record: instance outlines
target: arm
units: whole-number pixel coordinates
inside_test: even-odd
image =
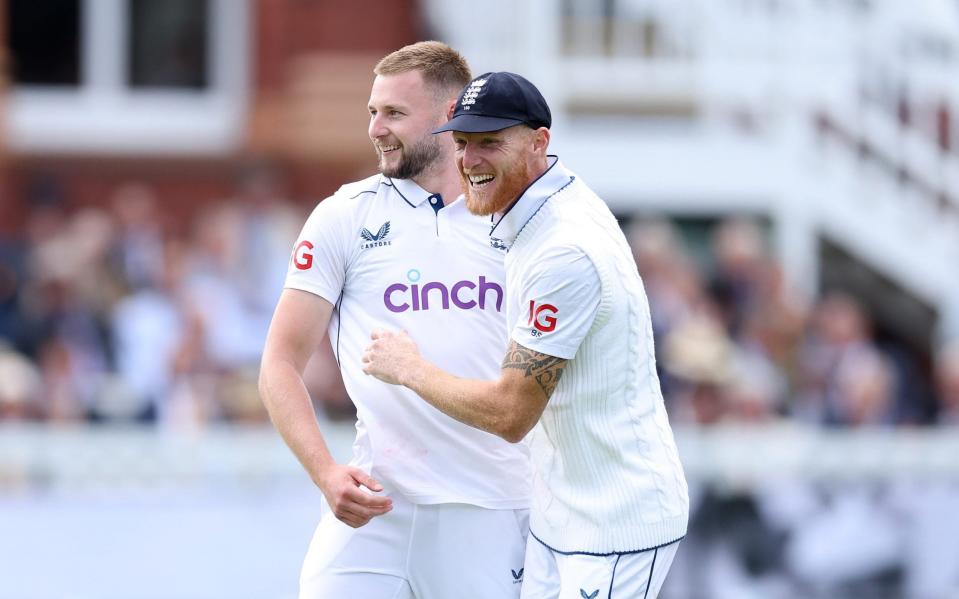
[[[334,307],[330,302],[314,294],[287,288],[282,293],[269,330],[263,355],[259,380],[260,395],[277,430],[324,495],[337,518],[354,528],[364,525],[373,517],[384,514],[392,508],[390,498],[372,495],[362,490],[360,486],[376,491],[383,490],[379,483],[360,469],[337,464],[332,457],[318,426],[310,397],[303,380],[303,372],[318,343],[322,341]]]
[[[422,358],[415,344],[406,333],[377,331],[372,334],[373,342],[364,355],[364,371],[386,382],[406,386],[436,408],[458,421],[491,433],[513,443],[520,442],[538,421],[563,373],[567,360],[540,353],[526,348],[511,340],[502,367],[500,378],[492,382],[460,378],[449,374]]]

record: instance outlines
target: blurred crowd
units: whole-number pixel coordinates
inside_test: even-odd
[[[54,182],[40,181],[31,189],[26,226],[17,234],[0,239],[0,418],[54,421],[132,421],[185,425],[221,420],[263,420],[255,386],[259,356],[272,311],[282,287],[291,245],[310,207],[284,200],[270,171],[253,168],[239,179],[235,196],[205,205],[187,226],[167,219],[163,200],[144,182],[131,182],[117,188],[100,206],[70,210]],[[959,345],[943,347],[933,355],[933,368],[923,368],[921,357],[898,344],[877,340],[868,314],[854,297],[833,292],[812,303],[791,289],[770,251],[763,231],[754,221],[731,219],[716,225],[707,259],[694,259],[677,228],[666,220],[636,220],[627,229],[650,300],[662,382],[673,420],[681,423],[758,422],[784,418],[831,427],[929,425],[959,421]],[[310,377],[317,402],[334,414],[350,415],[349,402],[330,357],[320,351]]]
[[[792,288],[773,256],[763,229],[750,220],[730,219],[715,226],[707,260],[694,261],[674,226],[664,221],[641,221],[629,227],[629,236],[649,296],[664,393],[674,421],[706,424],[725,422],[760,422],[784,418],[824,427],[897,426],[923,426],[956,422],[959,411],[959,344],[946,344],[932,351],[932,366],[923,354],[889,337],[879,339],[866,307],[849,293],[827,292],[817,300],[809,300]]]
[[[205,204],[188,223],[171,217],[158,193],[144,182],[132,181],[118,187],[99,206],[71,209],[56,180],[39,179],[28,189],[26,225],[17,234],[0,239],[0,420],[143,423],[178,429],[223,421],[257,422],[267,420],[255,386],[260,354],[273,309],[281,290],[292,245],[308,210],[282,198],[274,175],[267,168],[250,168],[239,177],[234,196]],[[340,410],[349,403],[329,356],[321,351],[311,368],[318,395]]]

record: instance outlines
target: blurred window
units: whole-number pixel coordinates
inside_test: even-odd
[[[13,76],[5,100],[5,140],[14,151],[43,152],[184,152],[194,154],[220,154],[233,151],[243,135],[249,68],[250,21],[255,0],[0,0],[1,21],[7,22]]]
[[[11,79],[16,84],[47,86],[75,86],[80,84],[81,78],[80,58],[82,33],[80,0],[9,0],[8,36],[12,60]]]
[[[207,87],[209,75],[209,3],[205,0],[130,0],[128,4],[128,41],[129,45],[128,84],[135,88],[157,88],[202,89]]]

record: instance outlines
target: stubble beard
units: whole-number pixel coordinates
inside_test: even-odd
[[[439,142],[430,134],[429,134],[411,145],[403,145],[400,151],[403,152],[401,159],[395,167],[390,168],[386,166],[382,152],[377,150],[379,161],[379,169],[382,174],[388,177],[398,179],[412,179],[420,175],[428,168],[435,164],[442,154]]]
[[[520,161],[507,171],[499,175],[494,181],[496,188],[492,195],[486,193],[480,194],[471,185],[468,178],[462,171],[460,172],[461,186],[468,210],[473,214],[479,216],[487,216],[505,211],[519,196],[530,183],[529,169],[526,161]]]

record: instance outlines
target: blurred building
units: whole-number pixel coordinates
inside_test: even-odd
[[[959,4],[953,0],[902,2],[895,0],[531,0],[523,3],[428,0],[422,4],[432,27],[469,57],[477,71],[511,68],[526,74],[542,88],[554,111],[554,148],[621,215],[662,215],[693,221],[749,214],[767,221],[774,252],[782,261],[788,278],[810,297],[832,289],[850,292],[863,300],[883,331],[927,352],[936,335],[959,334],[959,277],[955,276],[959,255]]]
[[[16,226],[38,195],[59,194],[72,205],[101,204],[117,184],[138,179],[155,187],[169,210],[186,212],[211,197],[227,197],[234,187],[238,165],[251,158],[267,161],[279,170],[291,196],[315,200],[333,191],[344,180],[367,174],[375,167],[365,134],[365,105],[375,61],[389,51],[417,39],[421,30],[414,0],[381,0],[359,4],[327,1],[272,0],[3,0],[0,4],[0,65],[0,117],[3,123],[0,156],[5,156],[2,228]]]

